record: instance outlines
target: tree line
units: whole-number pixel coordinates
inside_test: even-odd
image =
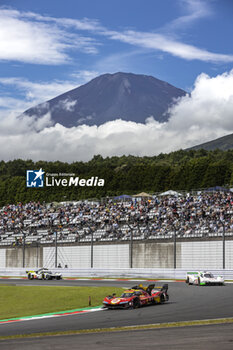
[[[200,150],[191,150],[187,151],[181,150],[167,154],[161,154],[151,157],[140,157],[132,156],[110,157],[104,158],[99,155],[94,156],[92,160],[85,162],[77,161],[79,162],[68,163],[57,161],[51,162],[26,160],[18,159],[6,162],[0,160],[0,206],[11,203],[37,201],[43,202],[76,200],[90,198],[97,198],[127,194],[135,194],[142,191],[151,193],[155,193],[171,189],[176,190],[192,190],[217,186],[233,186],[233,150],[224,151],[220,150],[208,151],[202,149]],[[105,185],[102,187],[83,187],[77,186],[65,187],[61,186],[57,187],[31,188],[26,188],[26,170],[37,170],[41,168],[47,173],[73,173],[80,178],[88,179],[93,176],[97,176],[105,180]]]

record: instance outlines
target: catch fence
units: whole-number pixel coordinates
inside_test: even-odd
[[[122,268],[132,269],[137,268],[200,269],[233,269],[233,232],[225,232],[224,226],[221,231],[215,233],[180,236],[175,229],[165,235],[144,239],[135,235],[132,229],[128,238],[123,240],[116,238],[101,240],[96,239],[94,231],[91,231],[90,237],[83,241],[74,241],[72,236],[70,240],[61,240],[59,236],[60,232],[55,230],[49,240],[42,240],[38,241],[37,237],[42,233],[34,231],[36,239],[28,243],[29,232],[24,231],[20,241],[15,241],[12,236],[12,242],[0,246],[0,268],[36,268],[40,267],[57,268],[72,268],[76,269],[89,268],[93,269]]]

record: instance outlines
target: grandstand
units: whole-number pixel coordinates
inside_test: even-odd
[[[178,238],[205,238],[222,236],[223,232],[227,236],[233,236],[233,194],[224,192],[206,193],[202,192],[195,196],[189,195],[176,196],[172,195],[150,198],[135,198],[113,199],[97,202],[91,202],[85,201],[50,204],[32,202],[24,204],[20,203],[6,206],[0,209],[0,246],[20,246],[25,245],[32,246],[58,244],[85,244],[93,242],[114,242],[135,240],[139,241],[152,240],[171,239],[174,235]]]

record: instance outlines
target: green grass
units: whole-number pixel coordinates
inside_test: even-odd
[[[91,298],[91,306],[95,306],[102,305],[102,302],[105,296],[114,293],[118,295],[122,293],[123,289],[121,288],[107,287],[79,287],[31,286],[4,286],[0,286],[0,320],[3,319],[34,315],[68,310],[89,307],[89,295]]]

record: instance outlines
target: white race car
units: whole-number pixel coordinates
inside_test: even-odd
[[[48,280],[55,279],[59,280],[62,279],[62,275],[59,273],[55,273],[51,271],[46,268],[41,268],[41,269],[34,271],[35,270],[27,271],[26,272],[28,276],[28,279],[33,280],[31,279]]]
[[[211,272],[205,271],[198,271],[196,272],[187,272],[186,277],[186,283],[188,283],[190,285],[224,285],[224,280],[222,276],[217,276],[215,277]]]

